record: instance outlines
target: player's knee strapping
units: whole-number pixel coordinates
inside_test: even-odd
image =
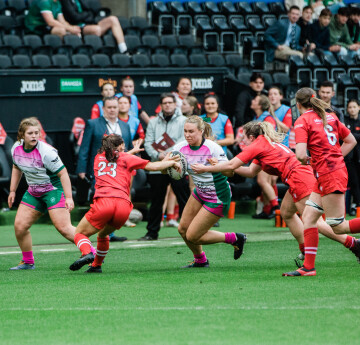
[[[345,221],[345,218],[344,217],[334,218],[326,217],[326,223],[332,227],[338,226],[339,225]]]
[[[310,200],[307,200],[305,204],[308,206],[311,206],[312,207],[317,211],[322,214],[324,213],[324,212],[323,208],[316,203]]]

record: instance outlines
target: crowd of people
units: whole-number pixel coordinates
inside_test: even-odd
[[[318,13],[319,6],[310,5],[302,6],[302,14],[298,5],[292,5],[288,11],[288,19],[280,19],[267,29],[265,32],[264,40],[267,62],[271,63],[276,59],[287,61],[290,56],[298,56],[302,58],[307,55],[311,54],[315,54],[321,57],[331,54],[340,55],[360,56],[360,7],[342,7],[336,8],[336,14],[333,14],[334,8],[321,6],[322,10]]]

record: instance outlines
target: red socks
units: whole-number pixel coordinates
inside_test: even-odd
[[[355,238],[351,236],[347,236],[347,237],[344,244],[345,247],[350,249],[354,246],[355,242]]]
[[[349,220],[349,226],[351,233],[360,233],[360,218],[356,218]]]
[[[304,254],[305,250],[305,248],[304,243],[300,243],[302,244],[299,244],[299,249],[302,254]]]
[[[109,236],[104,237],[106,238],[97,238],[97,247],[95,259],[92,264],[93,267],[100,266],[101,266],[109,249]]]
[[[263,212],[267,214],[270,214],[272,206],[270,205],[272,204],[268,204],[263,207]]]
[[[76,245],[80,250],[83,256],[89,254],[91,251],[91,243],[89,239],[89,238],[82,234],[77,233],[74,237],[74,241]]]
[[[279,205],[278,202],[277,198],[274,199],[270,201],[271,208],[272,208]]]
[[[307,269],[311,269],[315,268],[315,261],[318,247],[319,237],[318,231],[317,228],[309,228],[304,230],[304,238],[305,256],[304,267]]]

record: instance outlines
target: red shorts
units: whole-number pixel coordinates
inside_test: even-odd
[[[340,191],[341,193],[345,193],[347,189],[348,181],[348,173],[346,167],[339,169],[330,173],[322,175],[317,178],[317,182],[315,186],[313,191],[323,196],[333,193],[336,191]]]
[[[114,227],[116,230],[122,227],[128,218],[131,211],[133,207],[132,203],[128,200],[120,198],[113,197],[105,198],[95,198],[93,203],[90,209],[85,216],[91,225],[100,230],[104,228],[107,224]]]
[[[313,172],[313,169],[309,166],[301,165],[292,170],[289,177],[285,181],[289,186],[289,192],[293,198],[294,202],[298,202],[305,197],[311,194],[316,183],[317,182]]]

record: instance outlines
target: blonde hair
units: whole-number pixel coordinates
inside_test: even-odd
[[[268,111],[269,112],[271,116],[275,118],[276,116],[274,112],[273,107],[268,97],[264,95],[260,95],[257,97],[261,98],[259,100],[259,105],[260,105],[262,110],[264,111]]]
[[[194,96],[189,96],[185,98],[185,99],[193,109],[193,114],[191,115],[200,115],[200,112],[199,103],[196,97]]]
[[[272,125],[268,122],[267,122],[252,121],[247,123],[243,126],[243,130],[244,134],[248,137],[251,135],[255,138],[256,138],[260,135],[264,135],[264,137],[268,140],[270,144],[277,143],[281,143],[285,137],[285,133],[281,133],[275,130]]]
[[[313,89],[305,87],[297,91],[296,96],[295,94],[296,102],[297,102],[307,109],[312,109],[319,115],[322,120],[324,127],[327,125],[326,110],[328,110],[333,111],[329,105],[327,103],[320,99],[316,97],[316,93]]]
[[[34,126],[39,128],[39,131],[41,131],[41,125],[39,121],[36,117],[29,117],[31,118],[26,118],[21,121],[19,126],[17,136],[17,140],[19,141],[22,139],[24,139],[24,135],[28,127]]]
[[[213,134],[211,125],[203,120],[202,118],[196,115],[191,115],[193,116],[189,116],[186,120],[185,123],[189,123],[196,124],[197,128],[202,132],[202,136],[207,139],[214,140],[215,138]]]

